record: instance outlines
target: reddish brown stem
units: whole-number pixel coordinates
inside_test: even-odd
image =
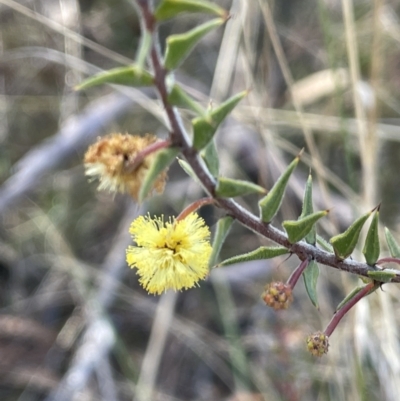
[[[393,263],[400,264],[400,260],[399,258],[389,257],[384,257],[386,258],[382,258],[377,261],[376,264],[391,263]]]
[[[372,290],[376,284],[375,282],[371,282],[364,287],[340,309],[336,312],[327,327],[324,332],[328,337],[330,336],[338,324],[347,312],[358,302]]]
[[[292,273],[290,277],[288,279],[286,283],[287,284],[293,289],[301,275],[308,265],[309,264],[309,260],[308,259],[304,259],[300,264]]]
[[[202,206],[215,203],[215,199],[208,197],[207,198],[203,198],[196,201],[187,206],[176,218],[175,220],[177,221],[182,220],[187,217],[190,213],[192,213],[197,210]]]
[[[135,171],[141,164],[145,158],[145,157],[162,149],[167,148],[172,144],[169,140],[160,140],[153,143],[138,153],[134,159],[125,165],[125,169],[126,173],[130,173]]]

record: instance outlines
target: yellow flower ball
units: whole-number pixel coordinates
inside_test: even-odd
[[[134,220],[129,230],[137,246],[130,246],[127,250],[127,263],[132,268],[136,268],[140,283],[149,293],[160,294],[169,289],[178,290],[191,288],[207,276],[209,269],[208,264],[212,249],[209,240],[210,232],[203,219],[195,213],[191,213],[182,220],[171,219],[166,223],[162,217],[153,219],[148,216],[141,216]]]

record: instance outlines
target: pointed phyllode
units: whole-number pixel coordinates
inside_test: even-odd
[[[196,114],[202,116],[206,115],[206,110],[188,94],[178,84],[174,84],[168,95],[168,103],[171,105],[182,108],[186,108],[192,111]]]
[[[143,180],[143,182],[139,194],[139,202],[141,202],[147,197],[159,175],[169,167],[176,158],[179,153],[179,148],[169,147],[171,148],[164,149],[156,153],[154,159],[153,163],[148,170],[146,175]]]
[[[389,271],[389,269],[380,269],[382,270],[368,271],[368,277],[375,281],[376,282],[382,283],[386,283],[391,282],[392,279],[398,275],[395,271]]]
[[[336,256],[340,259],[344,259],[351,255],[355,248],[357,244],[361,230],[364,224],[371,214],[372,210],[355,221],[345,232],[335,236],[331,238],[329,242],[331,243],[334,249]]]
[[[368,231],[363,250],[367,265],[373,266],[379,258],[380,251],[379,234],[379,205],[375,212]]]
[[[311,260],[306,268],[303,273],[303,277],[307,293],[313,305],[317,308],[319,308],[317,296],[317,290],[316,288],[318,280],[319,274],[319,266],[315,260]]]
[[[292,173],[298,164],[302,153],[302,150],[297,157],[293,160],[268,193],[264,198],[259,201],[259,205],[261,218],[263,222],[270,223],[273,218],[277,213],[281,205],[287,184],[290,177]]]
[[[290,253],[288,249],[283,247],[270,247],[262,246],[255,250],[245,254],[235,256],[225,260],[217,265],[219,267],[248,261],[257,260],[268,259]]]
[[[317,296],[317,290],[316,288],[318,280],[319,274],[319,268],[318,264],[315,260],[311,260],[311,261],[306,268],[303,273],[303,277],[306,291],[312,303],[317,309],[319,308]],[[302,219],[313,214],[314,212],[313,206],[312,191],[312,176],[310,171],[306,184],[303,200],[302,211],[300,219]],[[313,224],[309,232],[304,238],[306,242],[310,244],[315,246],[317,242],[317,236],[316,231],[315,224]]]
[[[292,244],[299,241],[305,237],[313,228],[318,220],[325,216],[329,213],[329,210],[322,211],[316,212],[300,219],[295,221],[291,220],[285,221],[282,224],[286,231],[290,242]]]
[[[137,87],[148,86],[152,86],[154,83],[154,77],[147,71],[140,67],[136,65],[131,65],[131,66],[115,68],[95,75],[89,78],[76,87],[75,86],[75,90],[80,90],[104,84],[116,84]]]
[[[219,106],[213,109],[205,116],[199,117],[192,120],[193,132],[193,145],[195,149],[200,150],[204,148],[213,138],[219,126],[229,114],[248,93],[247,89],[233,96],[224,102]]]
[[[230,216],[226,216],[220,219],[219,218],[214,236],[212,247],[212,251],[209,262],[209,266],[212,267],[216,265],[220,251],[234,221],[234,219]]]
[[[219,173],[219,159],[215,142],[214,138],[206,146],[200,153],[200,154],[208,168],[210,172],[215,178],[218,177]]]
[[[190,177],[197,183],[201,186],[202,184],[201,182],[194,171],[193,170],[189,163],[185,160],[179,158],[177,159],[180,166],[185,172],[189,177]]]
[[[167,70],[171,71],[177,68],[184,60],[201,39],[208,33],[226,22],[226,18],[216,18],[201,25],[189,31],[182,34],[171,35],[167,39],[167,44],[165,54],[164,65]]]
[[[231,197],[242,196],[255,193],[260,194],[265,194],[266,190],[262,187],[256,184],[247,181],[241,180],[237,180],[224,177],[219,177],[215,191],[216,197]]]
[[[393,258],[400,258],[400,246],[395,239],[389,230],[385,226],[385,234],[386,240],[390,253]]]
[[[216,4],[208,1],[202,0],[162,0],[156,9],[154,15],[157,21],[164,21],[184,12],[213,14],[222,17],[227,17],[227,11]]]
[[[324,239],[324,238],[317,234],[316,239],[317,240],[316,243],[324,250],[330,253],[333,253],[334,251],[334,249],[331,244]]]
[[[314,211],[313,207],[312,192],[312,177],[311,173],[310,173],[307,180],[304,195],[302,208],[302,212],[300,218],[303,218],[307,216],[312,214]],[[311,245],[315,245],[316,243],[316,231],[315,226],[313,226],[310,231],[305,237],[305,241]]]
[[[142,33],[138,49],[136,53],[135,62],[138,68],[142,68],[144,67],[149,54],[151,50],[153,37],[152,38],[152,33],[145,29]]]

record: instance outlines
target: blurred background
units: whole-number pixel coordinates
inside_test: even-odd
[[[176,400],[277,401],[322,400],[397,400],[400,392],[399,306],[400,292],[397,285],[387,285],[358,304],[333,332],[329,354],[317,360],[306,352],[305,336],[326,327],[338,303],[360,280],[321,265],[318,287],[319,310],[311,304],[301,280],[295,289],[292,308],[278,313],[267,308],[259,298],[267,281],[286,280],[298,263],[294,258],[250,263],[214,270],[201,286],[182,293],[169,292],[160,297],[147,295],[125,262],[125,249],[131,242],[127,227],[139,213],[177,215],[185,206],[205,194],[175,163],[171,168],[165,193],[139,206],[126,196],[100,192],[85,178],[82,159],[87,146],[99,136],[113,132],[167,136],[163,112],[153,90],[105,86],[77,93],[73,86],[99,71],[131,63],[138,45],[141,27],[132,0],[0,0],[0,399],[4,401]],[[202,105],[215,104],[248,87],[252,91],[221,127],[217,140],[223,176],[250,180],[269,188],[300,149],[306,147],[301,165],[293,176],[281,211],[274,223],[279,228],[281,221],[299,216],[305,181],[311,169],[314,179],[315,209],[332,208],[331,217],[317,227],[325,240],[345,229],[354,219],[381,202],[381,222],[395,233],[400,231],[400,145],[400,3],[395,0],[217,0],[233,14],[229,23],[205,37],[177,73],[177,79]],[[248,251],[268,242],[235,223],[222,250],[221,259]],[[210,17],[190,14],[175,18],[160,27],[162,44],[168,34],[186,31]],[[200,211],[212,230],[223,212],[207,206]],[[237,199],[242,205],[257,214],[257,196]],[[182,117],[188,126],[193,115],[182,109]],[[355,259],[362,260],[361,251],[355,252]]]

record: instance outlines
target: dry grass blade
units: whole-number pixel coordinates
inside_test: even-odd
[[[132,60],[110,50],[84,37],[79,33],[75,32],[60,24],[20,4],[13,0],[0,0],[0,3],[20,13],[41,23],[47,27],[89,48],[106,57],[122,64],[130,64]]]
[[[143,360],[139,377],[136,385],[135,400],[140,401],[148,401],[152,400],[156,382],[157,374],[162,355],[173,318],[174,310],[178,294],[175,292],[169,291],[162,296],[158,304],[154,318],[149,340]]]
[[[346,40],[352,86],[353,99],[355,110],[360,146],[360,152],[363,168],[363,185],[365,208],[371,208],[374,204],[374,196],[376,183],[375,166],[376,162],[375,153],[375,148],[371,148],[368,139],[368,135],[367,122],[365,108],[363,104],[360,92],[358,89],[361,81],[359,62],[359,56],[353,10],[354,6],[352,1],[343,0],[342,2]]]
[[[329,197],[326,185],[324,180],[319,173],[321,171],[323,164],[314,140],[313,134],[304,122],[303,113],[303,108],[294,94],[293,96],[293,90],[294,80],[290,70],[278,35],[270,8],[267,2],[263,2],[259,1],[260,7],[264,17],[266,25],[279,65],[281,69],[287,86],[292,98],[293,104],[299,119],[307,146],[312,158],[314,168],[325,202],[329,205]]]
[[[219,101],[225,100],[227,95],[236,64],[236,58],[238,50],[241,31],[241,24],[240,17],[236,17],[230,21],[229,21],[225,29],[223,38],[218,56],[218,58],[214,73],[212,85],[210,91],[210,98]],[[238,16],[242,14],[242,8],[246,6],[238,0],[233,0],[230,10],[230,14]]]

